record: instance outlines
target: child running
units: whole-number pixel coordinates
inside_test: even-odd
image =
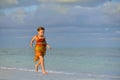
[[[33,42],[36,41],[36,44],[34,50],[35,51],[34,62],[38,61],[37,65],[36,63],[35,66],[36,72],[38,72],[38,66],[41,65],[42,71],[43,74],[47,74],[46,69],[45,71],[44,61],[44,57],[46,53],[46,48],[47,46],[50,50],[51,49],[50,45],[48,45],[45,39],[44,32],[45,34],[45,28],[43,27],[38,27],[37,32],[38,30],[38,34],[36,35],[31,39],[30,46],[31,48],[33,46]]]

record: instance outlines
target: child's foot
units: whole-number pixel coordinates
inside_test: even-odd
[[[35,67],[36,72],[38,72],[38,66],[36,64]]]
[[[49,73],[46,72],[41,72],[46,75],[47,74]]]

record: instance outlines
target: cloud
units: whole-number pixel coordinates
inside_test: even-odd
[[[101,7],[106,14],[112,15],[120,13],[120,3],[114,2],[115,3],[109,2],[106,3],[102,6],[104,7]]]
[[[52,3],[65,4],[70,4],[74,5],[78,4],[82,6],[96,6],[103,3],[107,1],[110,1],[108,0],[37,0],[40,1],[42,3]]]
[[[10,7],[14,5],[17,5],[18,4],[18,0],[0,0],[0,8]]]
[[[69,12],[69,8],[66,6],[56,5],[56,8],[55,6],[54,10],[59,13],[66,14]]]
[[[107,24],[115,23],[120,20],[119,17],[118,19],[115,13],[114,13],[116,17],[111,18],[111,15],[107,15],[111,12],[109,8],[106,7],[109,7],[104,5],[106,4],[107,6],[109,3],[110,2],[104,3],[109,0],[99,0],[101,1],[95,0],[62,0],[40,0],[42,2],[39,2],[39,6],[35,5],[34,7],[31,3],[31,0],[30,3],[24,3],[24,4],[20,6],[28,5],[29,4],[29,6],[21,7],[14,8],[14,10],[11,9],[6,11],[7,16],[4,16],[3,20],[9,21],[5,19],[10,19],[8,20],[12,23],[18,24],[31,25],[41,25],[58,26],[100,26],[104,24],[109,25]],[[99,6],[99,8],[97,7],[88,7],[90,6],[85,7],[79,4],[74,4],[75,3],[90,3],[93,2],[94,4],[101,3],[101,4],[106,3],[103,5]],[[67,3],[72,3],[75,5],[65,5]],[[21,3],[19,0],[19,4],[24,2],[24,0],[21,0]],[[34,1],[37,2],[38,0],[37,0]],[[112,5],[110,8],[112,9]],[[65,4],[61,4],[64,3],[66,3]],[[32,6],[32,7],[30,6],[31,4]],[[4,14],[2,13],[1,13],[2,15]],[[35,4],[34,2],[33,4]],[[47,3],[48,2],[50,3]],[[118,10],[119,12],[119,9]],[[108,11],[110,12],[107,12]],[[27,24],[28,23],[30,24]]]
[[[11,39],[20,40],[27,41],[32,35],[37,34],[36,28],[41,25],[45,27],[46,29],[46,35],[49,35],[50,40],[54,43],[55,40],[55,44],[60,42],[65,44],[68,45],[75,42],[76,42],[77,45],[79,43],[85,45],[91,43],[89,44],[98,45],[95,43],[99,42],[102,46],[101,42],[111,43],[118,42],[120,41],[119,35],[120,33],[119,26],[116,25],[120,25],[120,5],[119,1],[118,3],[117,3],[113,1],[109,2],[109,0],[5,0],[1,0],[0,4],[0,34],[4,38],[3,42],[8,36]],[[5,5],[1,5],[3,2],[4,4]]]
[[[37,1],[39,0],[0,0],[0,9],[4,9],[2,10],[7,9],[9,9],[19,7],[27,7],[37,5],[41,4]]]
[[[111,40],[120,41],[120,38],[118,37],[115,37],[111,38]]]
[[[43,5],[47,6],[48,4],[55,5],[61,5],[61,7],[64,5],[68,6],[79,5],[85,7],[92,7],[97,6],[106,2],[106,1],[110,1],[108,0],[33,0],[35,1],[31,0],[1,0],[0,3],[0,9],[11,8],[19,7],[23,7],[37,5]]]
[[[50,23],[51,22],[55,24],[61,25],[61,24],[65,26],[65,25],[68,26],[66,25],[71,26],[69,25],[74,26],[72,25],[77,26],[82,26],[87,25],[85,26],[93,25],[97,26],[104,25],[112,24],[113,26],[113,23],[115,24],[114,22],[117,22],[115,21],[113,22],[112,19],[110,15],[109,17],[107,13],[106,15],[103,11],[100,10],[104,8],[100,8],[102,7],[101,5],[99,9],[98,7],[83,7],[79,5],[72,6],[68,6],[62,5],[64,6],[60,5],[59,6],[55,5],[49,5],[45,8],[43,9],[46,10],[46,13],[49,12],[49,14],[45,16],[55,16],[52,20],[47,23]],[[64,13],[65,15],[60,14],[60,13]],[[39,11],[38,11],[38,13],[43,13]],[[49,17],[46,21],[50,18],[52,17]],[[39,9],[42,11],[42,8]],[[117,18],[112,18],[115,19]],[[56,13],[57,12],[59,13]],[[52,14],[54,15],[51,15]]]
[[[56,0],[56,3],[57,2],[69,3],[78,2],[80,0]],[[52,0],[54,1],[55,1],[55,0]]]
[[[15,23],[18,24],[24,24],[24,20],[26,15],[25,16],[25,12],[23,8],[19,8],[15,9],[16,10],[6,12],[6,17],[5,15],[3,19],[5,19],[5,18],[9,20],[9,22]],[[5,23],[5,22],[4,21],[4,23]]]
[[[93,7],[98,6],[106,2],[107,1],[109,0],[88,0],[90,1],[86,0],[79,0],[79,5],[80,5],[84,7]]]
[[[24,23],[25,14],[24,10],[20,8],[21,9],[17,9],[15,13],[12,14],[12,18],[16,20],[17,23],[22,24]]]
[[[78,2],[80,0],[37,0],[44,3],[52,2],[65,3],[69,3]]]
[[[39,0],[37,1],[44,2],[59,2],[57,3],[61,2],[66,3],[73,2],[71,3],[75,2],[78,2],[80,0]]]
[[[40,10],[44,10],[45,12],[45,10],[51,14],[51,13],[64,14],[68,13],[70,8],[69,7],[71,6],[57,4],[53,4],[47,3],[49,4],[40,4],[38,8],[39,12]]]
[[[115,33],[120,34],[120,31],[115,31]]]
[[[108,17],[109,23],[116,25],[118,24],[119,26],[120,24],[119,25],[120,19],[120,13],[119,15],[120,11],[120,3],[118,2],[109,2],[105,3],[102,7],[101,5],[101,11]]]

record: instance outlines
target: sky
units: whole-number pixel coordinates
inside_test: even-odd
[[[0,48],[29,48],[29,44],[32,37],[37,34],[37,29],[40,25],[41,26],[45,27],[45,34],[47,42],[50,45],[54,48],[54,47],[69,48],[74,48],[95,47],[120,47],[120,0],[0,0]]]

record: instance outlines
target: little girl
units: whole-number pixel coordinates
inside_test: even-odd
[[[34,49],[35,53],[34,61],[38,61],[38,62],[35,66],[36,72],[38,72],[38,66],[41,65],[42,71],[43,74],[47,74],[46,69],[45,71],[44,61],[44,57],[46,53],[46,48],[47,46],[50,50],[51,48],[47,43],[45,39],[44,33],[45,31],[46,30],[42,27],[38,27],[37,32],[38,30],[38,34],[34,36],[31,40],[30,45],[31,48],[32,46],[34,41],[36,41],[36,44]]]

